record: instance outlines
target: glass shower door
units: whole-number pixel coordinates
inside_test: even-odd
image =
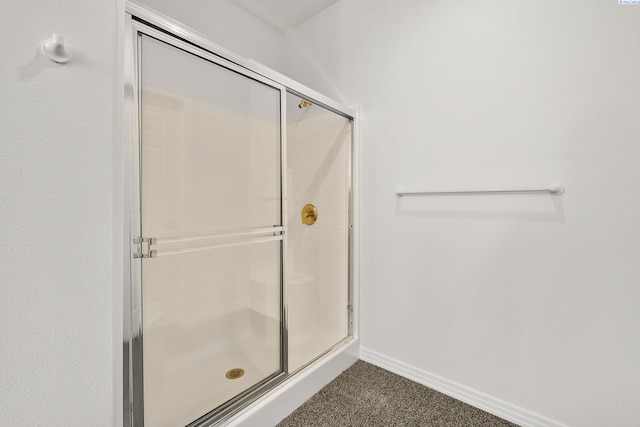
[[[176,46],[146,35],[140,35],[138,44],[140,76],[140,172],[141,258],[144,402],[145,425],[156,427],[186,425],[282,372],[282,312],[281,301],[283,230],[281,199],[281,128],[280,109],[282,89],[248,77],[197,55],[187,44]]]
[[[349,335],[349,320],[350,300],[349,293],[350,171],[352,132],[351,120],[299,96],[287,93],[287,171],[288,189],[287,210],[288,214],[287,279],[289,372],[295,371],[343,340]]]

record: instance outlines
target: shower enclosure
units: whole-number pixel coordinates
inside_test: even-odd
[[[126,71],[127,119],[130,130],[130,202],[127,207],[131,274],[125,290],[125,425],[140,427],[208,426],[223,422],[262,395],[352,339],[352,159],[354,114],[349,110],[279,75],[264,70],[223,50],[172,21],[137,7],[129,7]]]

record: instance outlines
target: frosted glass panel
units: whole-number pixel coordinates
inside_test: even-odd
[[[351,124],[349,120],[317,105],[305,105],[298,96],[287,94],[287,101],[288,221],[288,290],[289,370],[293,371],[343,339],[348,335],[348,176],[348,164],[351,135]],[[306,225],[301,222],[301,208],[308,203],[316,206],[318,214],[316,224]]]
[[[270,230],[281,223],[280,90],[269,86],[147,36],[141,38],[141,189],[141,230],[144,237],[151,238],[155,253],[166,255],[142,259],[143,376],[145,425],[156,427],[183,426],[201,417],[243,392],[281,372],[281,289],[282,241]],[[257,228],[268,228],[261,236],[253,234]]]
[[[143,36],[141,93],[142,105],[142,212],[145,220],[143,232],[156,237],[193,234],[201,232],[281,225],[280,200],[280,91],[151,38]]]

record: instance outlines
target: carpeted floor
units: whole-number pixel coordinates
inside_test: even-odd
[[[277,427],[365,426],[369,427],[406,426],[469,427],[499,427],[516,425],[412,381],[363,361],[358,361],[281,422]]]

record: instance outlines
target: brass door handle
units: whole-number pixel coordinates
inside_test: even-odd
[[[306,204],[302,209],[301,213],[301,217],[302,223],[308,225],[312,225],[316,223],[318,213],[316,207],[312,204]]]

